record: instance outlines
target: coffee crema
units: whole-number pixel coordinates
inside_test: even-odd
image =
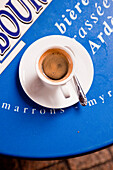
[[[53,48],[48,50],[40,57],[38,65],[41,73],[48,79],[52,81],[59,82],[57,81],[62,81],[69,77],[70,73],[71,74],[73,66],[73,63],[71,58],[69,54],[65,51],[61,49],[57,48]]]

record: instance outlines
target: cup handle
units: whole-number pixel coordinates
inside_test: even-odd
[[[65,98],[69,98],[70,96],[69,91],[67,85],[68,84],[64,84],[60,86],[62,92]]]

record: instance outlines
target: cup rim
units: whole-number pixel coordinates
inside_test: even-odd
[[[40,50],[39,57],[37,57],[36,62],[36,71],[39,78],[45,83],[49,85],[51,85],[56,86],[65,84],[70,80],[71,80],[74,74],[75,70],[75,64],[74,59],[75,61],[74,56],[74,55],[71,50],[70,50],[65,46],[63,46],[59,45],[61,46],[57,45],[50,45],[52,46],[48,46],[47,48],[43,48],[45,49],[41,51]],[[72,72],[70,74],[65,80],[57,82],[52,81],[48,79],[40,72],[39,67],[37,63],[38,63],[40,58],[47,50],[52,49],[54,48],[58,48],[63,50],[67,52],[71,57],[73,64]]]

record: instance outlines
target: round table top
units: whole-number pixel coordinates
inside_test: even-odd
[[[0,73],[1,71],[0,80],[0,154],[8,155],[27,158],[51,159],[55,158],[70,157],[90,152],[109,145],[113,143],[113,47],[113,35],[112,31],[113,27],[113,21],[112,17],[113,13],[113,2],[102,1],[98,3],[94,1],[84,1],[78,2],[66,0],[53,0],[48,6],[32,25],[28,30],[19,40],[17,44],[4,57],[5,53],[1,55],[0,62]],[[79,103],[73,105],[67,108],[56,109],[46,108],[39,105],[32,101],[26,94],[22,88],[19,79],[19,64],[22,57],[27,48],[35,41],[48,35],[64,35],[73,38],[83,45],[90,55],[94,66],[94,78],[90,89],[87,94],[88,102],[86,107],[81,106]],[[17,55],[15,49],[19,42],[21,47]],[[12,43],[11,39],[8,35],[11,44]],[[3,66],[6,69],[3,71]]]

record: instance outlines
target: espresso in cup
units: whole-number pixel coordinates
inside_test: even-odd
[[[68,78],[72,71],[73,67],[73,63],[71,58],[69,54],[65,51],[59,48],[52,48],[54,49],[49,49],[45,52],[42,55],[39,60],[39,69],[42,74],[48,79],[52,81],[58,82],[61,81],[66,80],[64,79]]]

